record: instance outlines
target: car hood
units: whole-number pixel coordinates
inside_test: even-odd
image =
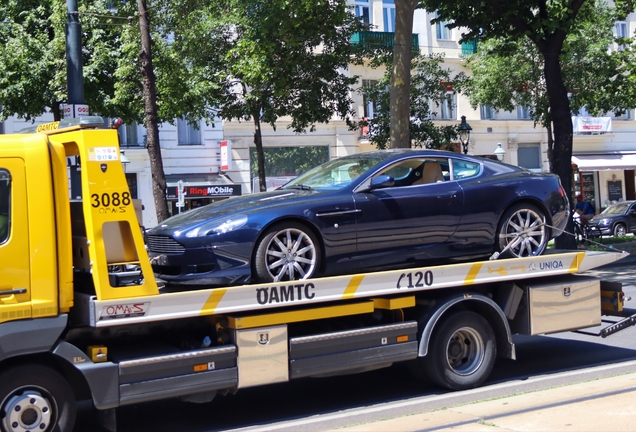
[[[147,232],[152,235],[173,235],[177,232],[192,229],[204,223],[215,221],[223,222],[232,216],[246,215],[285,204],[289,204],[289,200],[293,200],[305,198],[311,198],[320,195],[325,195],[325,192],[309,190],[300,190],[286,189],[252,194],[219,201],[170,217]]]

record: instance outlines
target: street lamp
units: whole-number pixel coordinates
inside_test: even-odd
[[[494,152],[494,154],[497,158],[499,161],[503,161],[504,156],[506,153],[506,151],[502,148],[502,144],[498,142],[497,147]]]
[[[468,154],[468,147],[470,135],[472,128],[466,121],[466,116],[461,116],[461,122],[459,126],[458,125],[459,139],[460,139],[464,154]]]

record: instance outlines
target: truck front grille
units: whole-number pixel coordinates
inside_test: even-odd
[[[155,235],[147,235],[146,239],[148,250],[155,253],[176,254],[181,254],[185,251],[185,247],[171,237]]]

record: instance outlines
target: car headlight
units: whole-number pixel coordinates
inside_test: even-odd
[[[184,236],[190,238],[194,237],[226,233],[240,228],[246,224],[248,219],[247,215],[240,215],[221,222],[217,220],[206,223],[187,232]]]

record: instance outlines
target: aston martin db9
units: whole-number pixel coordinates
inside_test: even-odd
[[[158,277],[171,284],[218,286],[262,282],[295,280],[315,277],[467,260],[486,257],[496,253],[504,257],[535,256],[543,253],[550,239],[561,234],[569,217],[569,203],[558,176],[546,173],[537,173],[488,159],[435,150],[394,149],[362,153],[331,160],[303,174],[276,190],[227,199],[171,217],[149,231],[146,240],[153,268]]]

